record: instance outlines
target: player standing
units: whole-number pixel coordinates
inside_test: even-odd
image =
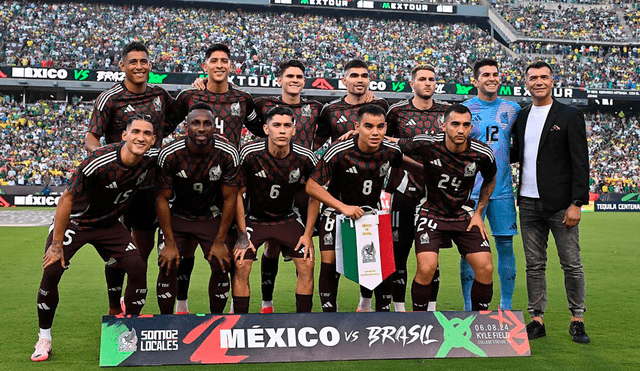
[[[301,216],[294,204],[295,197],[303,187],[318,161],[312,151],[293,142],[292,138],[295,133],[294,112],[289,108],[278,106],[268,112],[265,119],[264,130],[268,138],[255,141],[244,146],[240,154],[240,159],[246,183],[238,196],[237,208],[238,242],[234,251],[236,268],[233,284],[234,313],[248,313],[250,298],[249,278],[256,248],[266,241],[276,241],[282,248],[286,255],[292,258],[297,269],[296,303],[296,312],[310,312],[312,308],[314,253],[312,238],[315,222],[318,216],[319,202],[312,198],[306,215],[306,224],[302,222]],[[247,208],[243,206],[242,195],[246,191]]]
[[[295,124],[295,132],[292,141],[306,148],[313,148],[315,133],[318,123],[320,112],[323,106],[319,101],[303,98],[301,94],[305,84],[305,68],[303,63],[297,60],[290,60],[279,65],[277,82],[282,86],[282,96],[266,97],[259,97],[254,99],[256,110],[263,119],[269,111],[277,106],[287,107],[292,110]],[[275,280],[278,270],[278,257],[280,250],[279,245],[273,241],[267,241],[261,260],[262,313],[273,313],[273,295]],[[295,205],[299,210],[301,216],[306,216],[309,198],[302,187],[296,195]]]
[[[124,298],[127,314],[139,315],[145,300],[147,291],[146,278],[146,267],[129,232],[118,220],[131,202],[132,198],[150,174],[156,163],[157,149],[148,150],[156,140],[153,123],[142,117],[133,116],[125,126],[126,130],[120,135],[124,142],[107,145],[91,153],[77,168],[66,190],[60,198],[53,223],[48,234],[43,262],[43,274],[37,297],[38,318],[40,327],[39,340],[31,357],[31,361],[43,361],[48,359],[51,352],[51,329],[59,299],[58,284],[72,257],[84,244],[92,244],[108,266],[114,266],[124,270],[128,274],[127,286]]]
[[[456,104],[449,107],[444,114],[443,133],[432,136],[424,134],[398,141],[399,146],[405,154],[420,156],[423,166],[426,194],[416,216],[414,239],[416,246],[417,270],[412,287],[413,311],[426,311],[430,297],[432,278],[438,265],[438,255],[443,236],[448,235],[456,244],[461,255],[465,256],[475,271],[475,279],[471,289],[472,310],[487,310],[492,296],[492,259],[486,230],[482,218],[482,214],[495,185],[496,166],[493,153],[487,145],[476,140],[468,138],[472,127],[470,110],[465,106]],[[484,179],[480,193],[480,199],[474,211],[474,202],[469,199],[478,171],[482,174]]]
[[[215,132],[230,141],[236,148],[239,148],[244,125],[253,134],[259,136],[265,136],[251,95],[229,84],[228,79],[231,64],[229,47],[223,44],[214,44],[205,51],[205,58],[202,68],[208,75],[204,89],[193,88],[182,91],[176,98],[169,120],[176,125],[184,120],[191,107],[198,103],[203,103],[211,106],[214,116]],[[194,264],[194,258],[186,258],[181,261],[178,272],[178,301],[176,309],[177,313],[188,313],[188,291],[190,278]]]
[[[393,299],[395,311],[405,311],[405,299],[407,276],[406,266],[409,253],[413,244],[413,238],[415,209],[424,195],[424,191],[421,180],[417,180],[421,174],[413,174],[400,169],[393,169],[388,189],[392,194],[392,200],[391,205],[394,252],[396,271],[393,275]],[[436,73],[433,67],[426,65],[418,65],[411,72],[411,86],[413,90],[413,98],[401,101],[391,106],[387,116],[388,127],[387,136],[401,138],[411,138],[420,134],[434,134],[441,131],[441,119],[449,104],[432,99],[436,86]],[[435,304],[439,286],[439,269],[436,270],[432,284],[431,297],[428,310],[435,310]],[[399,182],[393,180],[400,178]],[[450,245],[447,240],[445,244]]]
[[[144,44],[137,42],[131,42],[122,50],[120,68],[125,74],[124,81],[101,93],[95,101],[93,112],[85,138],[84,146],[87,151],[94,152],[100,145],[100,139],[103,135],[107,144],[120,142],[125,125],[132,116],[139,115],[147,115],[154,126],[156,138],[155,147],[160,147],[163,137],[173,132],[176,126],[168,126],[165,122],[165,109],[173,100],[169,93],[161,87],[147,83],[152,66],[149,57],[149,52]],[[124,225],[131,229],[131,234],[143,260],[147,262],[154,244],[154,237],[157,226],[155,211],[155,190],[152,182],[154,175],[150,173],[147,183],[131,202],[133,206],[128,209],[124,216]],[[124,270],[107,266],[105,270],[108,291],[110,316],[122,312],[120,301],[124,279]]]
[[[325,104],[321,112],[314,144],[315,149],[321,147],[330,137],[332,142],[334,142],[345,134],[353,130],[355,124],[358,120],[358,110],[363,106],[369,104],[379,105],[385,112],[390,108],[387,102],[384,98],[376,98],[373,93],[368,89],[371,81],[367,63],[358,59],[354,59],[345,64],[344,69],[344,75],[341,79],[347,90],[346,95],[327,104]],[[358,307],[358,311],[371,311],[371,302],[372,294],[371,290],[361,287],[361,299]]]
[[[307,183],[306,190],[310,196],[324,203],[320,224],[321,269],[319,279],[319,291],[323,312],[337,312],[337,296],[339,276],[336,272],[335,242],[336,238],[336,216],[340,213],[355,220],[363,216],[364,212],[361,206],[366,206],[380,210],[380,195],[383,188],[384,180],[391,168],[402,166],[402,154],[395,144],[384,138],[386,130],[385,110],[378,105],[368,104],[359,108],[355,125],[356,135],[343,141],[336,142],[327,151],[319,162]],[[376,311],[389,311],[391,299],[391,278],[389,277],[376,288]],[[327,190],[322,187],[328,185]]]
[[[225,265],[229,264],[230,250],[225,243],[228,230],[234,218],[238,188],[238,153],[234,145],[221,136],[216,134],[215,118],[209,105],[201,103],[192,106],[187,117],[187,135],[170,142],[163,147],[158,158],[159,165],[157,210],[159,222],[164,234],[165,244],[159,258],[161,268],[158,276],[157,293],[161,314],[172,314],[178,290],[177,269],[171,269],[172,262],[171,258],[177,249],[181,258],[193,258],[196,246],[192,241],[197,241],[210,265],[211,272],[209,286],[210,309],[212,313],[222,313],[227,301],[229,288],[229,278]]]
[[[498,271],[501,292],[500,309],[505,310],[511,310],[516,275],[515,258],[513,251],[513,236],[517,234],[516,213],[510,163],[509,159],[511,140],[511,131],[521,106],[516,103],[498,98],[498,92],[500,85],[500,76],[497,61],[486,58],[480,60],[474,64],[474,85],[477,89],[478,96],[462,103],[471,110],[473,128],[469,137],[482,141],[490,146],[494,153],[498,171],[496,177],[496,187],[487,206],[486,211],[494,238],[498,260]],[[475,274],[466,260],[461,256],[460,265],[460,272],[465,311],[471,310],[471,302],[470,293]],[[478,175],[472,196],[477,203],[483,178]]]

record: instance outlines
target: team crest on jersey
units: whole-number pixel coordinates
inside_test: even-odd
[[[324,237],[324,245],[333,245],[333,237],[331,233],[326,233]]]
[[[135,328],[129,331],[123,332],[118,338],[118,352],[133,352],[137,351],[137,345],[138,339]]]
[[[420,244],[424,245],[425,244],[429,244],[430,241],[428,233],[423,233],[419,238],[420,240]]]
[[[389,171],[390,166],[390,162],[388,160],[387,162],[382,165],[381,164],[380,171],[380,177],[386,177]]]
[[[372,243],[367,244],[363,247],[361,251],[362,257],[362,262],[365,263],[376,263],[375,248],[373,241]]]
[[[212,181],[216,181],[220,179],[222,174],[222,171],[220,165],[217,165],[209,169],[209,180]]]
[[[159,96],[156,96],[156,97],[153,102],[155,112],[161,112],[162,110],[162,102]]]
[[[509,117],[508,112],[502,112],[500,115],[500,126],[503,130],[506,129],[509,124]]]
[[[240,116],[241,114],[240,103],[238,102],[231,104],[230,109],[232,117],[233,116]]]
[[[477,167],[475,162],[471,162],[465,166],[464,172],[464,176],[467,177],[473,177],[476,175]]]
[[[138,185],[143,182],[146,177],[146,176],[148,172],[148,170],[147,170],[141,174],[138,178],[136,182],[136,185]]]
[[[296,169],[290,172],[289,175],[289,183],[295,183],[299,181],[300,177],[300,170],[301,169],[297,168]]]
[[[308,104],[301,107],[301,116],[306,117],[311,117],[311,108]]]

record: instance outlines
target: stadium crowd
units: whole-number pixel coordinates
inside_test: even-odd
[[[155,70],[169,72],[200,72],[203,49],[215,42],[227,43],[232,47],[234,66],[232,74],[273,75],[279,62],[291,58],[299,59],[307,65],[306,76],[332,78],[341,77],[342,65],[348,60],[356,57],[369,61],[373,80],[408,80],[410,69],[417,63],[429,63],[436,67],[441,83],[469,83],[470,65],[479,57],[490,56],[500,62],[505,84],[520,84],[522,68],[538,57],[528,53],[542,53],[545,60],[561,71],[557,85],[608,88],[633,88],[638,79],[640,61],[637,49],[590,47],[586,53],[582,47],[554,44],[524,43],[515,44],[511,49],[518,54],[514,57],[498,42],[477,26],[466,24],[428,24],[402,20],[386,20],[356,17],[337,17],[314,15],[296,16],[290,13],[257,13],[204,9],[145,7],[66,3],[51,4],[4,0],[0,15],[5,23],[12,25],[12,32],[4,32],[1,40],[0,65],[47,66],[99,69],[117,69],[117,54],[125,44],[134,39],[143,40],[150,48]],[[604,34],[598,27],[586,34]]]
[[[0,148],[0,185],[65,185],[73,170],[86,155],[82,144],[91,108],[82,104],[74,106],[42,101],[26,107],[13,101],[11,96],[0,96],[0,140],[3,144]],[[620,114],[595,113],[585,115],[588,128],[588,138],[590,158],[590,179],[591,191],[595,193],[620,192],[640,192],[640,116]],[[246,133],[245,140],[250,140],[250,133]],[[183,133],[181,126],[177,133]]]
[[[569,6],[561,6],[553,10],[547,9],[541,4],[532,4],[512,6],[506,3],[497,3],[495,6],[504,19],[508,21],[522,36],[532,38],[581,40],[586,41],[623,41],[630,35],[626,34],[615,10],[599,8],[586,9]]]

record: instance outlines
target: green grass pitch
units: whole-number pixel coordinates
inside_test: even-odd
[[[586,329],[592,340],[590,345],[573,344],[568,333],[570,315],[564,293],[563,278],[553,243],[549,248],[548,279],[549,306],[545,319],[548,337],[532,341],[532,357],[516,358],[323,362],[213,366],[217,369],[254,370],[270,369],[287,370],[305,369],[360,370],[416,369],[433,370],[455,369],[530,370],[640,370],[640,344],[635,316],[640,308],[640,280],[637,272],[640,254],[640,213],[583,213],[581,228],[581,244],[587,284],[587,298]],[[98,370],[101,316],[107,312],[106,285],[104,279],[104,265],[92,246],[85,246],[73,259],[60,284],[60,302],[52,331],[54,353],[48,362],[36,364],[29,361],[38,333],[35,299],[41,275],[42,254],[47,233],[47,227],[1,227],[0,232],[0,307],[2,311],[0,331],[0,370]],[[441,252],[441,281],[438,310],[457,310],[462,308],[458,270],[458,253],[452,249]],[[276,312],[293,312],[295,278],[293,263],[281,263],[274,298]],[[208,307],[206,295],[207,267],[200,253],[197,259],[191,286],[189,302],[191,313],[206,313]],[[526,290],[522,244],[519,236],[514,239],[518,272],[513,309],[526,310]],[[343,278],[340,285],[339,303],[341,311],[354,311],[359,297],[357,286]],[[260,304],[259,262],[255,262],[252,274],[251,312],[258,312]],[[143,313],[157,313],[154,285],[158,267],[152,263],[148,277],[151,290]],[[495,309],[499,300],[497,271],[494,275],[494,300],[490,308]],[[204,368],[208,366],[164,366],[161,370],[179,370]],[[314,295],[314,312],[321,311],[316,287]],[[415,273],[415,257],[411,257],[409,273]],[[316,261],[316,281],[319,265]]]

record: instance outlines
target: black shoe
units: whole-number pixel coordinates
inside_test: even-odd
[[[574,342],[581,343],[585,344],[590,342],[590,338],[586,333],[584,323],[581,321],[572,321],[570,325],[569,332]]]
[[[544,325],[537,321],[533,320],[528,324],[526,326],[527,333],[529,341],[530,340],[532,340],[546,336],[546,330]]]

